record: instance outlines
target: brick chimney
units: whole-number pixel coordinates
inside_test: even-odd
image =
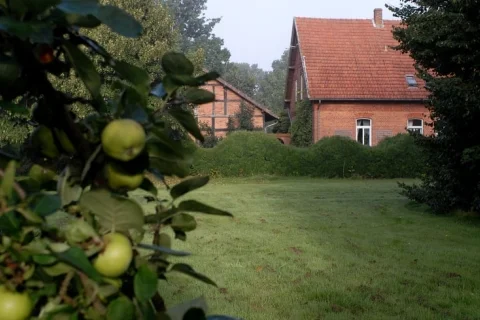
[[[383,20],[383,12],[381,8],[377,8],[375,9],[374,10],[374,20],[373,18],[374,26],[377,28],[382,28],[384,27]]]

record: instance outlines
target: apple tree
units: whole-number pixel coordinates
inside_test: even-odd
[[[214,72],[194,76],[194,66],[182,53],[168,52],[161,58],[162,78],[151,79],[150,73],[132,63],[113,56],[99,42],[83,33],[103,25],[126,38],[137,38],[142,32],[142,26],[128,13],[113,5],[102,5],[96,0],[0,0],[0,109],[11,116],[24,115],[36,128],[29,138],[30,148],[27,153],[16,154],[0,150],[0,320],[43,319],[146,319],[205,319],[222,317],[207,317],[205,303],[199,299],[176,308],[167,307],[158,286],[158,281],[167,279],[169,273],[178,272],[212,285],[216,283],[186,263],[170,262],[169,256],[186,257],[189,253],[172,249],[170,237],[165,230],[172,229],[176,239],[185,241],[188,232],[196,228],[195,214],[209,214],[229,217],[230,213],[184,197],[187,193],[208,184],[208,177],[187,178],[190,155],[180,142],[169,139],[164,114],[174,117],[194,138],[202,141],[203,137],[192,114],[186,105],[210,102],[214,99],[213,94],[198,87],[219,76]],[[67,93],[52,84],[52,78],[60,78],[73,71],[77,79],[87,90],[76,94]],[[169,197],[165,200],[149,178],[152,174],[158,177],[174,176],[187,179],[172,187],[165,184]],[[155,213],[147,214],[139,203],[132,198],[132,191],[143,192],[145,200],[155,204]],[[18,174],[18,162],[25,157],[31,157],[35,163],[25,176]],[[95,111],[80,120],[70,109],[76,103]],[[104,86],[112,86],[119,94],[111,100],[101,94]],[[99,73],[99,68],[109,68],[114,78],[107,82]],[[155,97],[160,101],[158,109],[147,108],[150,97]],[[149,244],[144,240],[147,229],[153,231],[153,239]],[[62,214],[69,218],[61,223],[55,218]],[[54,165],[62,158],[61,172]]]

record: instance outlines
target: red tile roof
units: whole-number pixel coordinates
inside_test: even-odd
[[[399,20],[384,20],[384,28],[376,28],[371,20],[301,18],[297,17],[295,22],[301,55],[303,55],[307,74],[309,93],[311,99],[402,99],[423,99],[428,96],[422,80],[418,79],[419,88],[408,88],[405,75],[414,75],[416,71],[413,65],[413,61],[408,55],[394,50],[388,46],[398,45],[391,32],[393,26],[398,24]]]

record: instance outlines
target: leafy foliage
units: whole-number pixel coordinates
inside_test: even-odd
[[[307,148],[299,148],[281,144],[274,135],[257,132],[242,132],[238,131],[229,135],[214,148],[208,149],[198,148],[193,156],[192,174],[201,175],[209,174],[227,177],[234,177],[264,175],[293,176],[307,176],[327,178],[416,178],[421,176],[425,169],[425,159],[420,152],[419,147],[415,145],[411,136],[404,134],[384,139],[376,147],[366,147],[349,138],[341,137],[328,137]]]
[[[259,86],[265,74],[264,70],[260,69],[256,64],[251,65],[247,63],[237,63],[231,62],[226,65],[225,72],[222,77],[235,87],[237,88],[252,98],[257,97]]]
[[[203,122],[202,122],[198,124],[200,129],[203,133],[204,135],[204,141],[200,145],[204,148],[212,148],[216,146],[222,139],[221,137],[217,137],[214,133],[212,128],[207,124]]]
[[[290,130],[291,125],[290,120],[290,119],[287,112],[286,111],[282,111],[279,116],[279,120],[278,121],[273,127],[272,132],[275,133],[288,133]]]
[[[393,35],[399,42],[397,49],[410,55],[416,62],[418,74],[426,83],[430,94],[428,105],[434,125],[435,135],[428,137],[417,136],[416,140],[423,153],[427,155],[427,169],[420,186],[407,186],[402,184],[403,192],[412,199],[428,204],[435,212],[444,213],[457,209],[480,212],[480,186],[479,182],[480,170],[480,131],[477,126],[480,119],[480,92],[478,88],[480,84],[479,62],[480,50],[477,36],[480,26],[479,16],[473,13],[480,11],[480,3],[473,1],[441,1],[433,0],[421,1],[405,0],[397,7],[389,7],[402,21],[403,25],[393,30]]]
[[[254,108],[250,105],[249,105],[242,101],[239,106],[239,109],[233,116],[229,117],[227,124],[227,131],[230,133],[237,130],[246,131],[252,131],[255,129],[253,120],[254,112]]]
[[[292,124],[291,129],[291,141],[294,146],[301,147],[306,147],[310,146],[313,142],[313,113],[310,101],[308,100],[305,100],[297,102],[295,110],[295,117]]]
[[[192,114],[183,106],[213,101],[213,97],[197,88],[219,74],[196,75],[194,64],[181,53],[167,52],[161,56],[162,73],[148,72],[148,63],[138,66],[120,53],[113,54],[92,37],[94,29],[105,33],[107,28],[130,40],[142,34],[142,27],[135,17],[110,2],[101,4],[94,0],[53,0],[37,1],[0,1],[1,39],[0,53],[1,111],[16,115],[29,115],[26,119],[37,127],[31,135],[29,153],[16,155],[6,150],[1,150],[0,189],[0,222],[2,237],[0,245],[0,280],[3,290],[22,293],[32,305],[28,318],[43,319],[146,319],[168,318],[168,311],[157,285],[158,280],[165,280],[169,272],[180,272],[214,286],[213,281],[182,262],[170,263],[167,255],[185,256],[189,254],[173,250],[160,229],[171,228],[180,239],[186,240],[186,234],[196,228],[196,220],[190,212],[231,216],[228,212],[191,200],[180,202],[186,194],[207,184],[209,178],[196,178],[184,181],[170,189],[170,199],[158,198],[158,191],[144,174],[150,172],[162,178],[166,176],[184,177],[192,154],[180,142],[170,139],[168,122],[164,115],[170,115],[186,132],[203,142],[203,137]],[[156,213],[147,217],[142,207],[129,197],[129,192],[141,189],[148,193],[147,200],[155,203]],[[34,164],[25,176],[17,171],[18,159],[30,157]],[[125,7],[138,15],[146,14],[145,7],[133,7],[137,2],[124,0]],[[154,235],[152,244],[142,244],[147,224],[151,225]],[[85,106],[87,117],[77,117],[70,107],[76,103]],[[84,89],[68,92],[61,86],[67,78]],[[67,215],[69,219],[62,226],[54,222],[57,214]],[[65,162],[59,176],[53,163],[63,158]],[[188,306],[174,310],[182,315],[190,311]],[[157,99],[156,108],[150,108],[149,101]],[[136,42],[132,41],[128,50],[134,51]]]
[[[228,82],[271,110],[277,113],[282,112],[284,103],[284,96],[285,84],[288,67],[288,57],[289,51],[285,50],[280,59],[272,61],[272,71],[267,71],[260,68],[256,64],[240,63],[235,63],[231,62],[226,65],[225,71],[221,76]]]
[[[222,20],[218,18],[209,19],[205,17],[205,13],[207,0],[161,0],[167,6],[174,17],[175,25],[181,36],[181,50],[184,52],[202,52],[204,58],[203,63],[207,69],[216,71],[223,74],[225,65],[228,63],[231,54],[224,46],[224,40],[214,35],[213,30],[216,25]]]
[[[278,114],[282,112],[284,107],[285,85],[288,68],[288,63],[289,49],[285,50],[280,58],[272,62],[272,71],[266,71],[258,86],[258,91],[255,99],[262,104],[269,107],[273,111]]]

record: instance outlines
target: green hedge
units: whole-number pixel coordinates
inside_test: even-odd
[[[192,167],[192,174],[206,174],[216,176],[232,177],[262,175],[301,176],[332,178],[340,177],[387,178],[415,178],[423,173],[423,158],[418,148],[413,142],[413,138],[407,135],[400,135],[383,140],[378,146],[370,148],[361,145],[350,139],[342,137],[331,137],[325,138],[308,148],[298,148],[281,144],[274,136],[256,132],[236,132],[231,134],[214,148],[209,149],[199,148],[195,151]]]

